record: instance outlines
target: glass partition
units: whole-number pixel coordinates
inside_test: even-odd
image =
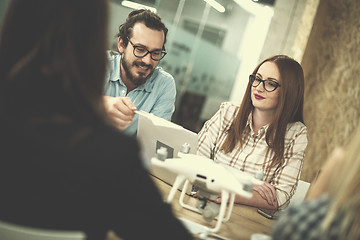
[[[172,32],[173,36],[168,35],[173,39],[170,46],[168,46],[168,55],[159,63],[165,70],[174,76],[177,90],[177,96],[176,111],[173,117],[173,121],[193,131],[198,131],[202,124],[202,120],[207,119],[212,116],[219,106],[222,101],[227,101],[230,96],[240,63],[240,61],[234,53],[225,51],[215,44],[203,39],[197,39],[197,36],[192,33],[179,27],[176,31]],[[173,29],[171,23],[166,23],[169,29]],[[209,106],[205,107],[206,102],[211,102],[212,107]]]

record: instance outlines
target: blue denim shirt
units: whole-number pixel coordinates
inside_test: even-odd
[[[161,67],[157,66],[152,75],[144,84],[131,91],[127,94],[127,89],[120,76],[120,62],[121,56],[118,52],[108,51],[109,63],[109,69],[105,79],[105,84],[104,95],[115,97],[129,97],[138,110],[143,110],[170,121],[175,108],[176,88],[174,78],[168,73],[164,71]],[[138,120],[138,115],[135,114],[132,124],[123,129],[125,134],[134,136],[137,132]]]

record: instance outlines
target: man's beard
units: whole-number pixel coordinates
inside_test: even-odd
[[[135,86],[139,86],[145,83],[147,79],[149,79],[153,73],[154,71],[154,67],[151,65],[147,65],[144,63],[140,61],[138,62],[135,61],[131,63],[127,60],[125,55],[123,52],[121,60],[121,65],[122,65],[125,72],[126,76]],[[130,69],[136,66],[143,66],[148,67],[152,71],[147,75],[138,72],[138,74],[137,76],[132,73]]]

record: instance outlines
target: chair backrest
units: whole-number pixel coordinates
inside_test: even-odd
[[[293,196],[292,197],[288,206],[289,206],[300,203],[304,201],[305,197],[310,186],[310,183],[302,180],[299,180],[298,183],[298,185]]]
[[[0,238],[6,240],[86,240],[86,234],[80,231],[74,231],[52,230],[48,230],[29,227],[22,226],[6,222],[0,221]]]

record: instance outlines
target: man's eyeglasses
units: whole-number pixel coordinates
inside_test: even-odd
[[[138,46],[133,44],[127,36],[127,39],[133,47],[133,53],[136,57],[141,58],[145,57],[146,55],[150,53],[151,59],[155,61],[160,61],[167,53],[166,51],[162,50],[156,50],[150,51],[145,48],[146,47]]]
[[[251,84],[253,87],[257,87],[260,83],[262,83],[264,88],[267,92],[272,92],[276,90],[277,88],[281,86],[279,83],[273,80],[267,79],[268,80],[264,80],[257,76],[253,74],[252,74],[250,75],[249,76],[249,80]]]

